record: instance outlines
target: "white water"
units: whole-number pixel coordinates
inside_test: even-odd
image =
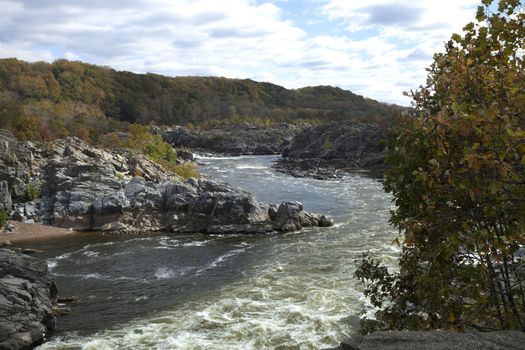
[[[49,265],[57,272],[73,259],[93,259],[97,264],[104,255],[118,262],[120,256],[144,249],[150,255],[162,253],[175,254],[191,249],[197,255],[204,249],[218,245],[228,247],[212,256],[203,263],[193,261],[183,266],[175,266],[162,262],[149,262],[152,266],[144,267],[151,275],[133,276],[134,271],[124,271],[136,280],[137,295],[129,296],[130,303],[149,303],[156,297],[141,291],[156,281],[175,283],[178,279],[187,278],[194,283],[207,284],[207,280],[228,280],[185,300],[110,327],[88,332],[63,332],[38,349],[317,349],[335,346],[346,336],[355,331],[359,315],[365,302],[353,275],[356,260],[362,252],[369,251],[393,265],[399,252],[391,243],[396,234],[388,224],[390,200],[376,180],[356,175],[337,181],[326,182],[309,179],[297,179],[277,173],[270,168],[272,157],[244,157],[239,158],[204,158],[204,172],[256,194],[259,199],[275,203],[281,200],[300,200],[307,210],[332,214],[338,223],[334,227],[309,229],[296,233],[259,237],[239,235],[233,238],[222,236],[200,237],[194,240],[163,236],[130,242],[128,247],[111,243],[92,244],[49,260]],[[82,278],[107,278],[105,271],[90,271]]]

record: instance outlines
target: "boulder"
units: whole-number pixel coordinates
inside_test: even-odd
[[[16,253],[8,249],[0,248],[0,349],[27,349],[35,346],[43,342],[46,335],[56,327],[56,320],[53,314],[53,308],[56,303],[57,289],[48,274],[46,262],[38,259]]]

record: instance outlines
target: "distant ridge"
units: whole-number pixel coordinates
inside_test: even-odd
[[[379,102],[336,87],[322,86],[289,89],[266,82],[215,77],[168,77],[155,74],[137,74],[75,61],[59,60],[52,63],[39,62],[30,63],[15,59],[0,59],[0,125],[4,127],[21,115],[51,117],[66,114],[83,113],[84,117],[102,116],[133,123],[153,123],[166,125],[191,123],[197,125],[213,121],[263,119],[272,122],[292,122],[306,119],[320,122],[385,117],[405,108]]]

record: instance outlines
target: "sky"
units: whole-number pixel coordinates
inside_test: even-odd
[[[290,88],[318,85],[337,86],[383,102],[409,105],[411,100],[402,93],[425,83],[426,69],[431,65],[433,53],[443,51],[444,44],[454,32],[461,32],[461,28],[474,18],[479,0],[386,0],[164,0],[0,0],[0,58],[14,57],[28,61],[52,61],[62,57],[139,73],[149,72],[171,76],[220,76],[270,82]]]

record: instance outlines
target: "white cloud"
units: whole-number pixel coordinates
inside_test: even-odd
[[[0,0],[0,57],[15,57],[31,61],[61,58],[76,59],[136,72],[152,72],[169,75],[213,75],[269,81],[292,88],[308,85],[336,85],[382,101],[407,104],[408,100],[402,96],[403,89],[416,86],[424,80],[424,68],[430,64],[430,57],[454,31],[459,29],[473,16],[471,6],[478,1],[419,1],[416,8],[406,0],[387,3],[377,0],[363,2],[340,0],[318,0],[305,2],[299,14],[314,13],[316,17],[304,22],[334,28],[344,22],[343,30],[312,34],[288,18],[280,6],[293,5],[293,1],[217,0],[129,0],[125,2],[114,0]],[[359,31],[374,30],[374,36],[359,37]]]
[[[397,91],[402,87],[406,89],[415,87],[424,82],[426,72],[425,68],[430,65],[433,53],[443,51],[444,44],[454,32],[461,32],[463,26],[474,18],[475,10],[480,1],[476,0],[421,0],[417,2],[405,0],[389,1],[379,0],[357,1],[335,0],[324,0],[323,14],[333,21],[343,21],[350,37],[361,32],[373,31],[377,33],[372,38],[363,42],[364,46],[371,46],[368,50],[373,57],[371,61],[376,64],[377,69],[371,68],[371,79],[378,79],[371,87],[382,96],[386,96],[388,90]]]

